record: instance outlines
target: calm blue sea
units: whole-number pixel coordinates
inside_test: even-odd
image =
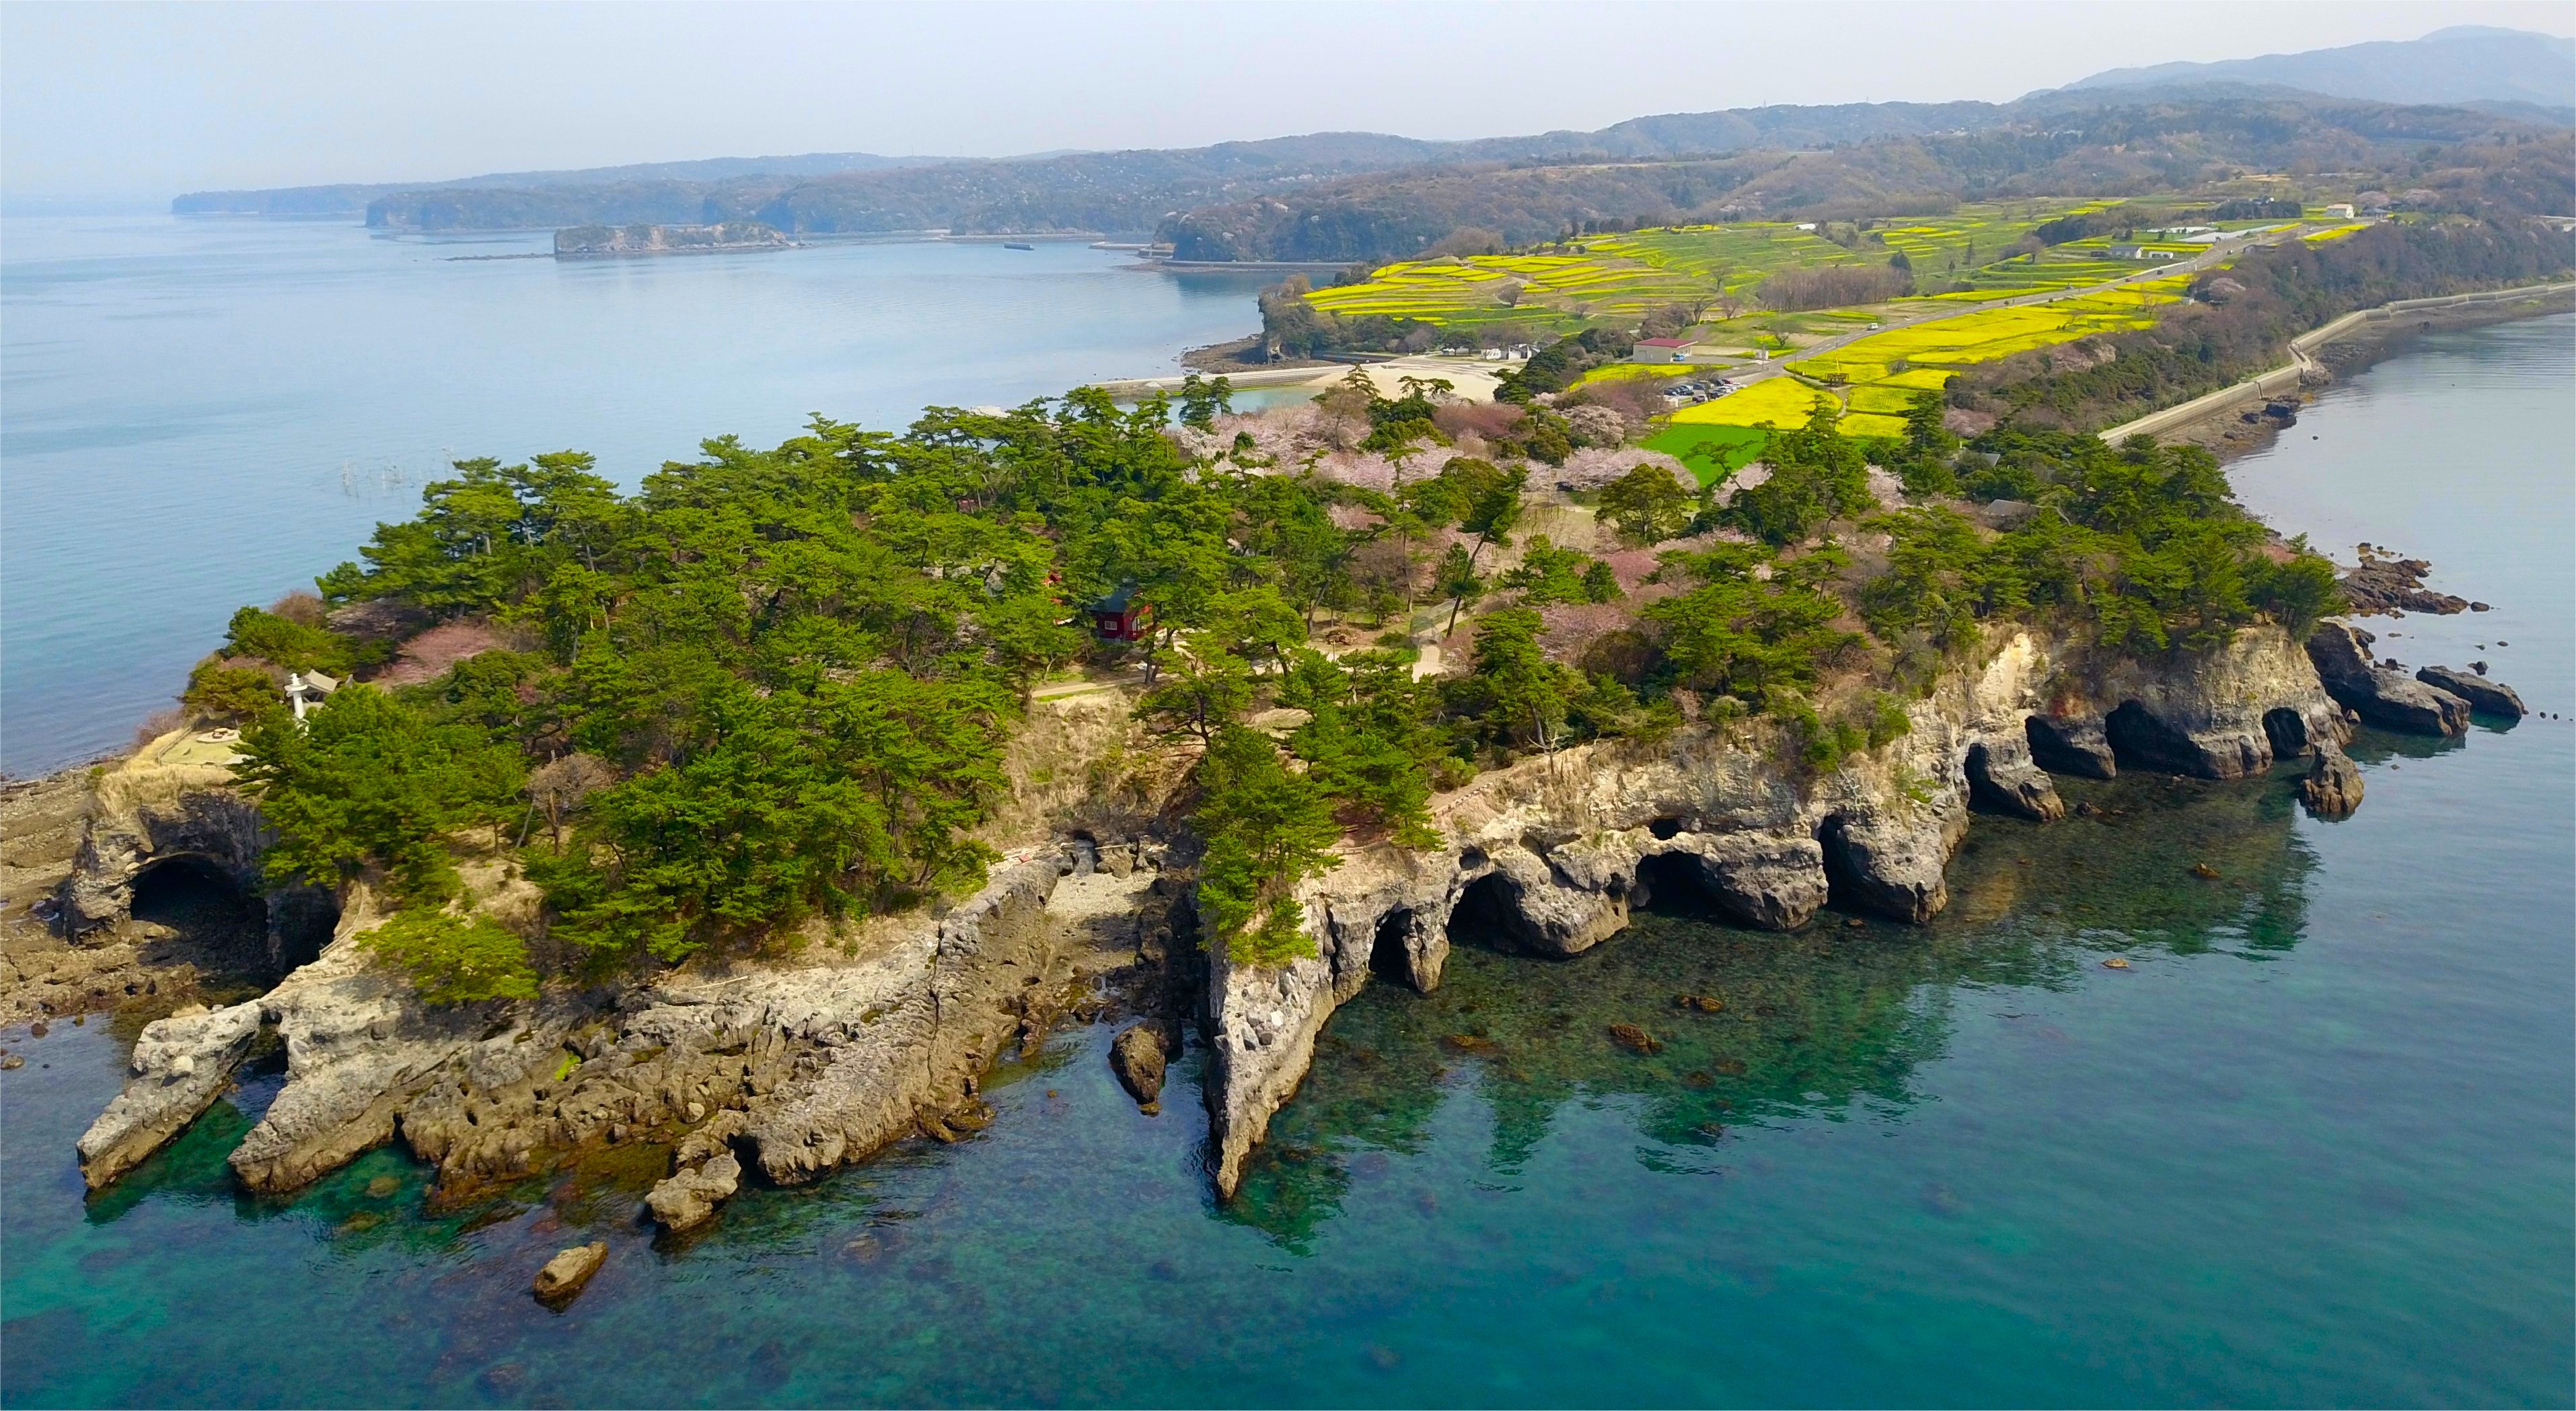
[[[624,485],[728,432],[760,445],[791,436],[811,412],[898,429],[926,405],[1012,404],[1090,381],[1175,372],[1180,350],[1253,331],[1259,275],[1171,275],[1120,268],[1133,257],[1077,245],[849,244],[773,253],[590,262],[456,259],[550,250],[545,234],[434,240],[378,236],[351,224],[141,218],[0,218],[0,771],[26,776],[127,743],[140,720],[166,704],[239,603],[269,601],[349,556],[377,520],[410,516],[421,486],[457,458],[587,449]]]
[[[1437,995],[1375,987],[1337,1015],[1237,1203],[1209,1198],[1193,1050],[1156,1118],[1138,1115],[1106,1071],[1106,1028],[1072,1030],[986,1085],[1000,1120],[962,1145],[906,1147],[805,1189],[746,1192],[697,1240],[657,1240],[635,1215],[645,1171],[561,1179],[471,1213],[423,1215],[421,1169],[383,1150],[282,1204],[237,1195],[221,1161],[279,1081],[259,1074],[173,1148],[104,1197],[85,1200],[70,1143],[118,1086],[125,1042],[108,1021],[0,1039],[29,1062],[0,1082],[0,1400],[12,1405],[2567,1405],[2576,1394],[2576,725],[2541,718],[2453,743],[2366,736],[2367,803],[2352,820],[2320,824],[2294,807],[2293,780],[2069,782],[2105,813],[2045,827],[1981,818],[1951,873],[1956,905],[1931,928],[1824,923],[1785,937],[1659,914],[1570,963],[1504,957],[1466,936]],[[2381,649],[2411,663],[2485,658],[2541,711],[2575,708],[2576,320],[2441,335],[2332,391],[2279,446],[2235,468],[2244,495],[2283,526],[2432,556],[2439,586],[2496,604],[2493,614],[2387,622]],[[527,1281],[552,1250],[597,1237],[612,1246],[603,1274],[564,1314],[534,1304]],[[1644,1024],[1665,1046],[1642,1058],[1607,1040],[1611,1021]],[[1721,1015],[1677,1011],[1680,991],[1725,995]]]

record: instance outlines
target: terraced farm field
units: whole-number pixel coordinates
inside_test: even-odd
[[[2040,304],[1976,310],[1951,317],[1892,328],[1836,350],[1792,363],[1793,370],[1821,380],[1858,386],[1886,382],[1892,374],[1925,369],[1952,369],[2114,330],[2147,326],[2153,308],[2178,302],[2189,277],[2176,275]]]
[[[1630,260],[1686,278],[1697,293],[1740,292],[1779,270],[1865,262],[1868,257],[1785,222],[1747,222],[1718,225],[1663,228],[1588,239],[1582,243],[1594,255]]]
[[[1902,399],[1885,407],[1863,405],[1789,377],[1774,377],[1715,400],[1680,409],[1670,416],[1670,428],[1676,432],[1708,428],[1781,429],[1805,424],[1820,397],[1845,408],[1840,427],[1844,434],[1855,437],[1903,435],[1902,413],[1911,403]],[[1910,397],[1911,393],[1899,391],[1899,397]]]
[[[1381,315],[1464,327],[1508,322],[1564,330],[1595,318],[1633,318],[1663,304],[1742,293],[1781,270],[1845,264],[1880,264],[1901,251],[1926,283],[2000,253],[2042,222],[2072,212],[2100,209],[2107,203],[2036,200],[1963,206],[1948,215],[1877,226],[1853,249],[1787,222],[1751,222],[1659,228],[1582,238],[1555,252],[1399,261],[1374,270],[1368,281],[1313,290],[1307,297],[1316,308],[1346,317]]]
[[[1972,270],[1955,281],[1972,286],[1968,290],[1937,293],[1922,297],[1947,303],[1975,303],[2018,294],[2077,288],[2136,274],[2140,269],[2139,262],[2101,257],[2098,249],[2089,253],[2062,247],[2039,253],[2037,257],[2016,257]]]
[[[1575,279],[1605,270],[1582,258],[1502,256],[1465,261],[1453,258],[1398,262],[1375,271],[1370,281],[1315,290],[1307,298],[1315,307],[1342,317],[1378,315],[1459,326],[1511,322],[1542,328],[1573,328],[1584,320],[1580,313],[1549,306],[1529,294],[1533,288],[1546,293],[1551,278]],[[1502,296],[1518,284],[1521,296],[1507,304]]]
[[[1994,260],[2044,222],[2068,215],[2089,214],[2120,204],[2110,200],[2072,204],[2062,201],[2039,200],[2007,203],[1984,203],[1962,206],[1948,216],[1911,220],[1904,224],[1881,226],[1869,233],[1877,244],[1906,255],[1920,285],[1960,278]]]
[[[1341,315],[1382,314],[1467,326],[1504,321],[1569,328],[1601,316],[1633,316],[1662,303],[1739,292],[1782,269],[1883,260],[1880,250],[1904,253],[1922,283],[1967,283],[1970,288],[1899,301],[1909,319],[1827,352],[1791,356],[1782,363],[1795,376],[1768,378],[1737,393],[1674,411],[1645,445],[1677,455],[1708,484],[1757,456],[1769,430],[1804,423],[1820,395],[1842,407],[1841,430],[1853,437],[1898,436],[1917,397],[1940,391],[1963,368],[2152,322],[2158,308],[2180,302],[2189,274],[2145,275],[2152,266],[2109,256],[2110,239],[2096,236],[2009,259],[1974,262],[2009,248],[2050,218],[2107,209],[2115,202],[2028,201],[1963,207],[1949,215],[1875,227],[1856,250],[1790,224],[1758,223],[1666,228],[1590,238],[1550,253],[1408,261],[1382,267],[1366,282],[1312,292],[1315,305]],[[1786,352],[1793,342],[1831,341],[1892,315],[1877,306],[1790,314],[1757,311],[1701,327],[1697,336],[1713,344]],[[1631,363],[1593,369],[1583,381],[1681,374],[1677,365]],[[2017,295],[2080,290],[2042,303],[1978,308]],[[2204,244],[2149,245],[2182,258],[2207,252]],[[2358,225],[2310,236],[2330,238]]]

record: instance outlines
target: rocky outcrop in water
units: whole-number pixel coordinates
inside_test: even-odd
[[[577,1296],[604,1263],[607,1255],[605,1241],[561,1250],[540,1269],[533,1282],[532,1291],[540,1301],[557,1306],[568,1303]]]
[[[89,1187],[96,1188],[132,1169],[177,1135],[220,1096],[261,1031],[261,1012],[255,1003],[206,1012],[202,1009],[173,1015],[147,1027],[130,1057],[131,1080],[77,1142],[77,1152]]]
[[[2423,684],[2458,697],[2467,702],[2472,712],[2518,721],[2528,713],[2514,689],[2474,672],[2463,672],[2440,666],[2429,666],[2417,670],[2414,678]]]
[[[851,934],[815,935],[792,958],[693,966],[632,986],[550,994],[540,1001],[431,1008],[350,940],[378,919],[363,887],[353,891],[331,946],[257,1002],[148,1028],[133,1081],[81,1146],[91,1182],[111,1180],[204,1108],[262,1028],[274,1028],[288,1051],[286,1088],[231,1159],[252,1190],[289,1191],[397,1134],[439,1170],[439,1199],[532,1174],[582,1149],[636,1142],[669,1143],[675,1163],[651,1205],[672,1229],[704,1223],[744,1178],[802,1182],[916,1130],[954,1141],[984,1124],[975,1078],[1006,1047],[1033,1048],[1052,1014],[1079,1000],[1078,973],[1171,954],[1169,909],[1184,902],[1159,876],[1159,848],[1081,840],[1016,860],[946,915],[882,919]],[[1453,926],[1535,954],[1570,957],[1604,941],[1657,892],[1681,892],[1754,927],[1804,926],[1827,901],[1920,923],[1949,905],[1944,869],[1978,805],[2044,821],[2065,811],[2043,768],[2055,759],[2103,775],[2123,765],[2237,779],[2289,754],[2317,754],[2316,787],[2328,807],[2358,802],[2358,777],[2335,767],[2347,725],[2307,656],[2277,630],[2252,628],[2221,649],[2133,661],[2029,630],[1998,634],[1984,656],[1908,708],[1909,734],[1817,778],[1775,721],[1703,722],[1660,741],[1589,745],[1485,775],[1434,803],[1443,845],[1421,852],[1348,844],[1343,864],[1299,893],[1315,954],[1276,968],[1209,956],[1203,1010],[1212,1044],[1207,1086],[1218,1189],[1231,1196],[1249,1154],[1305,1073],[1323,1023],[1375,975],[1428,991],[1440,982]],[[1144,1054],[1129,1051],[1120,1076],[1146,1101]]]
[[[2432,564],[2423,560],[2385,555],[2373,545],[2359,545],[2360,566],[2340,576],[2339,583],[2355,614],[2398,614],[2409,611],[2448,616],[2483,607],[2464,599],[2426,589],[2422,580],[2432,571]]]
[[[432,1007],[351,939],[380,920],[363,887],[354,891],[337,940],[263,998],[227,1010],[149,1025],[136,1052],[136,1076],[81,1143],[86,1178],[96,1187],[119,1176],[209,1106],[261,1027],[271,1025],[286,1043],[287,1084],[230,1159],[239,1181],[255,1191],[289,1192],[396,1135],[437,1168],[443,1198],[540,1171],[586,1146],[672,1141],[685,1179],[654,1204],[676,1224],[701,1222],[752,1167],[776,1183],[803,1182],[911,1132],[922,1118],[971,1104],[975,1075],[1051,1008],[1082,992],[1077,978],[1124,964],[1167,923],[1156,850],[1127,849],[1128,876],[1098,872],[1064,887],[1079,894],[1062,915],[1049,908],[1072,861],[1050,848],[996,870],[987,886],[943,915],[888,918],[852,937],[815,937],[795,960],[683,969],[641,987],[551,994],[541,1001]]]
[[[2469,702],[2449,692],[2410,677],[2400,670],[2375,664],[2369,654],[2374,635],[2339,621],[2320,623],[2307,640],[2306,651],[2327,693],[2369,724],[2404,733],[2455,737],[2466,733],[2470,712]]]
[[[2357,810],[2362,801],[2364,786],[2358,767],[2342,749],[2329,743],[2317,749],[2312,766],[2300,785],[2302,802],[2314,814],[2323,818],[2344,818]]]
[[[1315,955],[1276,967],[1238,963],[1220,948],[1211,958],[1208,999],[1213,1054],[1207,1083],[1218,1190],[1230,1198],[1270,1119],[1302,1080],[1325,1020],[1378,973],[1427,989],[1436,984],[1453,923],[1533,954],[1573,955],[1615,932],[1649,894],[1668,888],[1691,892],[1744,923],[1783,930],[1805,924],[1833,893],[1894,919],[1921,923],[1948,905],[1943,869],[1967,828],[1972,793],[2029,817],[2064,809],[2037,766],[2064,759],[2086,774],[2109,775],[2119,763],[2216,779],[2237,779],[2270,767],[2279,739],[2301,753],[2339,746],[2347,727],[2303,652],[2278,629],[2256,628],[2217,650],[2132,661],[2024,630],[1999,636],[1981,667],[1954,674],[1909,710],[1909,734],[1821,779],[1805,775],[1793,744],[1765,722],[1689,728],[1656,747],[1623,742],[1582,747],[1485,775],[1433,805],[1446,845],[1414,854],[1383,847],[1345,849],[1344,864],[1300,891]]]
[[[1167,1062],[1164,1043],[1151,1025],[1138,1024],[1120,1033],[1110,1047],[1110,1062],[1114,1075],[1140,1106],[1151,1109],[1159,1107],[1159,1097],[1166,1075]]]
[[[2055,821],[2064,817],[2067,810],[2047,772],[2036,763],[2026,741],[2005,737],[1971,746],[1963,766],[1972,803],[1986,809],[2039,822]]]
[[[692,1166],[687,1166],[654,1186],[647,1198],[647,1206],[654,1218],[674,1234],[691,1230],[711,1219],[719,1205],[737,1191],[742,1170],[739,1160],[731,1151],[721,1151]]]
[[[2025,736],[2036,765],[2045,771],[2072,776],[2105,780],[2117,777],[2117,761],[2101,716],[2036,714],[2025,724]]]

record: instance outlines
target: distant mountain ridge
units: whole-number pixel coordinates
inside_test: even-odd
[[[758,221],[794,235],[887,234],[935,229],[994,234],[1058,231],[1163,232],[1203,258],[1364,258],[1404,252],[1461,224],[1543,236],[1571,221],[1727,207],[1776,213],[1857,203],[1887,212],[1912,201],[2053,179],[2055,191],[2108,190],[2215,160],[2312,160],[2399,140],[2455,141],[2471,126],[2576,122],[2576,40],[2462,26],[2418,39],[2232,61],[2111,71],[2002,105],[1982,102],[1785,105],[1639,117],[1596,130],[1438,142],[1370,132],[1327,132],[1188,148],[1063,152],[994,159],[897,158],[857,152],[738,158],[504,174],[435,183],[348,185],[189,194],[172,203],[179,214],[345,215],[362,210],[370,227],[422,231]],[[2105,134],[2123,123],[2166,149],[2157,170]],[[2440,99],[2330,96],[2346,88],[2457,95]],[[1492,175],[1545,167],[1550,176]]]
[[[2576,104],[2576,39],[2485,26],[2454,26],[2409,41],[2376,41],[2339,47],[2215,62],[2179,62],[2103,71],[2051,92],[2222,82],[2281,86],[2338,97],[2404,104],[2525,103],[2558,111]]]

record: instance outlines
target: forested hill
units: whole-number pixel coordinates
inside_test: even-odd
[[[373,201],[406,192],[433,190],[602,190],[639,184],[710,184],[754,177],[777,183],[837,172],[941,164],[954,159],[935,157],[891,157],[862,152],[716,158],[591,168],[498,173],[425,183],[344,183],[281,188],[190,192],[172,200],[173,214],[303,216],[358,214]]]
[[[1146,230],[1174,210],[1266,192],[1321,178],[1413,165],[1437,157],[1445,144],[1367,133],[1328,133],[1189,149],[1067,154],[844,171],[808,178],[753,173],[722,180],[631,181],[582,188],[513,186],[402,191],[378,197],[366,206],[371,227],[430,229],[504,228],[589,223],[755,220],[797,233],[876,233],[941,228],[965,231]]]
[[[2566,171],[2567,132],[2461,107],[2405,107],[2291,96],[2160,97],[2122,92],[2116,105],[2052,94],[2014,105],[2012,120],[1965,133],[1895,137],[1803,150],[1764,147],[1709,159],[1425,166],[1315,183],[1276,197],[1190,211],[1160,227],[1182,259],[1372,261],[1410,256],[1457,230],[1487,231],[1514,245],[1555,239],[1569,230],[1767,217],[1847,219],[1939,212],[1961,201],[2028,195],[2129,196],[2222,181],[2249,171],[2383,171],[2406,186],[2440,186],[2426,151],[2504,142],[2543,174]],[[2507,212],[2567,214],[2569,183],[2549,177],[2524,190],[2486,192],[2485,198]]]
[[[1052,230],[1147,231],[1178,211],[1256,199],[1337,178],[1408,169],[1438,170],[1463,164],[1659,160],[1763,146],[1795,148],[1990,125],[2000,109],[1984,103],[1787,106],[1636,118],[1604,129],[1440,143],[1373,133],[1320,133],[1186,149],[1152,149],[848,170],[796,180],[778,173],[743,173],[720,179],[629,179],[580,185],[521,182],[466,183],[380,193],[366,204],[370,225],[393,228],[502,228],[588,223],[755,220],[800,233],[869,233],[938,228],[995,233]]]
[[[748,218],[812,233],[945,228],[994,231],[1077,228],[1148,229],[1170,213],[1321,179],[1435,163],[1650,159],[1726,152],[1756,146],[1796,148],[1990,125],[2002,110],[1989,103],[1885,103],[1770,107],[1640,117],[1603,128],[1443,143],[1374,133],[1327,132],[1191,148],[1037,155],[993,160],[885,157],[862,153],[720,159],[562,171],[512,173],[429,183],[345,184],[264,190],[190,193],[172,203],[179,214],[319,215],[366,211],[371,225],[398,228],[511,228],[591,223],[711,221]]]

